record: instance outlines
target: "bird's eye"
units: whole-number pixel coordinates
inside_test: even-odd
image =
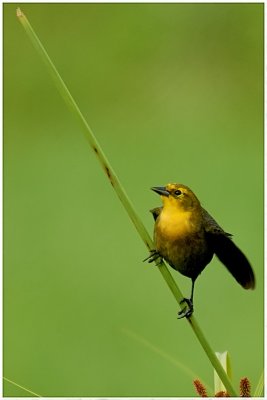
[[[175,190],[174,194],[177,196],[179,196],[182,192],[179,190]]]

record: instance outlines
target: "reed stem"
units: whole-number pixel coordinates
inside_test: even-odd
[[[18,7],[17,12],[17,16],[29,37],[35,48],[47,66],[50,74],[63,98],[78,120],[85,136],[91,148],[96,155],[106,175],[131,219],[149,251],[154,250],[153,242],[144,225],[135,210],[129,198],[117,176],[100,146],[90,127],[81,112],[79,108],[46,51],[42,44],[26,17]],[[228,392],[232,396],[237,396],[233,387],[227,375],[210,346],[198,324],[194,316],[189,317],[191,318],[186,318],[212,365],[221,379]],[[167,267],[163,261],[157,262],[157,266],[179,305],[184,296],[177,285]]]

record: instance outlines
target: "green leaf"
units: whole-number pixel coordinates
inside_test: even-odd
[[[232,371],[230,361],[230,357],[228,351],[226,351],[222,353],[218,352],[215,353],[221,364],[226,373],[230,380],[232,379]],[[215,393],[222,391],[227,391],[219,376],[218,375],[214,369],[214,383]]]

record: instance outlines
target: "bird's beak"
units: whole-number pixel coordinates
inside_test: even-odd
[[[169,192],[167,191],[165,187],[153,187],[150,189],[162,196],[166,196],[167,197],[169,196]]]

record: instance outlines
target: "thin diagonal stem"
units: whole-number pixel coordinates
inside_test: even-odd
[[[199,375],[199,374],[192,370],[181,362],[173,357],[169,354],[153,344],[142,336],[141,335],[134,332],[128,328],[122,328],[121,331],[133,339],[137,341],[148,348],[152,351],[161,356],[161,357],[177,367],[193,380],[194,379]],[[209,391],[210,392],[212,392],[212,389],[202,378],[200,379],[203,384]]]
[[[257,385],[254,393],[254,397],[263,397],[264,395],[264,371],[262,371],[262,372]]]
[[[148,249],[151,250],[154,248],[153,242],[148,233],[141,220],[136,213],[132,204],[123,187],[105,155],[83,115],[57,70],[39,39],[25,16],[20,9],[17,9],[17,16],[37,51],[47,66],[48,70],[54,81],[59,91],[69,107],[78,119],[86,138],[97,157],[103,169],[123,205]],[[210,346],[194,317],[186,318],[213,366],[224,384],[228,392],[232,396],[237,396],[224,370]],[[162,275],[173,294],[178,304],[183,298],[182,294],[168,269],[163,261],[156,263]]]
[[[13,385],[33,395],[37,397],[42,397],[42,396],[32,391],[31,390],[24,387],[9,379],[5,377],[2,378],[7,382],[8,382]]]

